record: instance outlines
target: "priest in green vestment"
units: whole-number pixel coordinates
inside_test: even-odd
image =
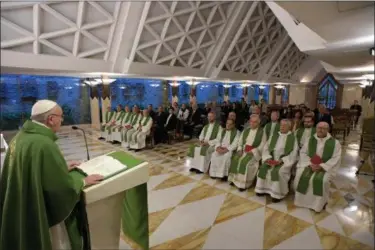
[[[130,146],[129,144],[130,149],[134,149],[137,150],[145,148],[146,144],[146,136],[150,135],[153,123],[153,120],[149,113],[149,110],[145,109],[143,111],[143,115],[136,132],[132,135],[130,141]]]
[[[340,166],[341,162],[341,144],[328,133],[329,129],[329,124],[325,122],[319,122],[316,129],[316,133],[305,143],[300,151],[300,158],[298,162],[296,176],[294,181],[295,195],[295,205],[302,207],[309,208],[317,212],[321,212],[329,200],[330,190],[330,183],[335,176],[337,170]]]
[[[113,116],[113,118],[111,122],[108,126],[106,126],[107,135],[106,137],[106,141],[109,142],[111,141],[112,133],[116,128],[120,127],[122,117],[124,113],[122,109],[123,109],[121,104],[119,104],[116,109],[116,113]]]
[[[133,108],[132,120],[131,120],[130,124],[126,126],[125,130],[123,132],[123,137],[122,146],[129,149],[131,137],[137,130],[139,126],[139,124],[142,118],[142,114],[140,111],[139,107],[135,105]]]
[[[123,132],[130,123],[132,114],[130,111],[130,110],[129,106],[125,106],[125,111],[122,116],[118,126],[112,130],[111,137],[111,139],[110,140],[115,143],[116,142],[117,142],[121,143],[123,138],[122,139],[122,134]]]
[[[271,121],[265,125],[264,130],[264,131],[266,135],[266,139],[269,140],[271,136],[275,133],[278,133],[280,129],[280,125],[279,120],[280,115],[278,110],[273,110],[271,113]]]
[[[55,134],[60,128],[63,118],[62,109],[54,102],[47,100],[40,100],[33,105],[31,113],[31,120],[26,121],[23,126],[10,143],[0,178],[0,250],[50,250],[59,249],[90,250],[90,240],[84,201],[81,194],[84,186],[97,183],[104,177],[96,175],[89,176],[84,179],[70,170],[74,165],[68,166],[55,142],[58,138]]]
[[[260,126],[260,116],[255,114],[250,116],[249,123],[250,127],[246,129],[241,133],[236,154],[233,156],[229,172],[228,180],[231,185],[235,185],[241,191],[243,191],[251,186],[256,178],[256,174],[258,170],[263,148],[266,142],[266,136],[263,130]]]
[[[272,135],[263,148],[262,157],[262,164],[259,168],[257,176],[255,191],[258,196],[261,196],[267,194],[271,196],[273,202],[277,202],[284,198],[289,193],[289,181],[291,177],[291,171],[297,160],[298,151],[299,149],[294,135],[291,131],[292,127],[291,120],[283,119],[280,123],[280,131]]]
[[[188,157],[187,162],[190,168],[190,171],[198,173],[207,173],[210,162],[212,153],[214,152],[216,143],[221,132],[221,127],[219,123],[215,122],[216,117],[214,112],[210,112],[208,115],[208,124],[204,126],[200,134],[199,139],[199,143],[190,145],[190,147],[187,156]]]
[[[107,137],[108,133],[108,130],[106,128],[111,125],[111,123],[116,112],[115,112],[111,110],[111,106],[108,106],[103,118],[104,121],[103,122],[101,125],[101,137],[100,135],[99,140],[103,140]]]
[[[312,116],[305,116],[303,119],[303,126],[302,128],[298,128],[295,132],[295,134],[299,147],[302,148],[302,147],[310,138],[312,136],[316,133],[316,130],[314,126],[314,121]]]
[[[224,181],[226,181],[228,176],[232,155],[237,149],[240,132],[236,129],[235,124],[235,120],[230,119],[228,118],[226,122],[226,126],[219,135],[219,137],[215,146],[215,151],[212,155],[211,159],[211,163],[209,171],[209,175],[213,178],[220,178]]]

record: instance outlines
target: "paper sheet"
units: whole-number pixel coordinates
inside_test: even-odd
[[[87,175],[97,174],[101,175],[105,178],[123,170],[127,169],[127,166],[121,163],[117,160],[112,157],[103,155],[105,156],[100,156],[95,158],[80,165],[79,168],[83,170]]]

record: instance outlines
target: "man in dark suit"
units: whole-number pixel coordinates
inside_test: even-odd
[[[163,141],[164,125],[166,121],[167,117],[167,113],[165,112],[162,106],[159,106],[158,111],[154,116],[155,131],[154,136],[155,144],[161,143]]]
[[[155,120],[155,116],[156,114],[154,110],[153,109],[153,105],[151,104],[148,105],[149,116],[154,120]]]
[[[332,117],[328,110],[326,108],[323,104],[320,104],[318,108],[318,112],[316,113],[315,114],[315,125],[316,125],[320,122],[327,122],[329,124],[330,128],[331,131],[332,127]]]
[[[192,138],[194,130],[195,127],[201,125],[202,125],[201,118],[202,113],[200,109],[198,108],[197,104],[193,104],[191,108],[191,113],[188,119],[188,121],[184,128],[185,130],[185,134],[189,135],[190,137],[191,138]]]
[[[354,110],[356,111],[355,124],[356,126],[358,123],[359,117],[360,117],[362,112],[362,108],[361,105],[359,105],[357,100],[354,100],[354,104],[350,106],[350,110]]]
[[[168,139],[168,132],[176,129],[177,121],[177,117],[174,113],[174,109],[173,108],[169,108],[169,113],[164,124],[163,129],[164,127],[163,131],[162,136],[163,134],[163,142],[167,141]]]

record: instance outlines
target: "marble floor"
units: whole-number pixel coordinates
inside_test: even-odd
[[[154,149],[141,151],[134,154],[150,163],[150,179],[148,183],[150,245],[152,249],[307,249],[348,249],[352,250],[361,249],[374,249],[374,187],[371,181],[374,177],[362,175],[356,176],[355,172],[360,164],[359,150],[359,136],[356,132],[352,132],[343,144],[342,164],[336,179],[332,182],[331,198],[325,211],[318,214],[307,209],[294,207],[292,193],[280,203],[272,203],[269,198],[256,196],[253,188],[245,192],[240,192],[223,182],[211,179],[206,175],[199,175],[189,172],[186,164],[185,156],[190,142],[177,143],[172,145],[157,145]],[[83,138],[79,131],[63,130],[59,135],[58,143],[67,160],[84,160],[86,156]],[[90,157],[97,156],[121,147],[102,142],[97,140],[99,133],[93,129],[87,128]],[[120,241],[121,249],[131,249],[132,244],[122,237]],[[370,163],[366,162],[364,168],[371,171]]]

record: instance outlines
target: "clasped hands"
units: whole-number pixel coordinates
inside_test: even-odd
[[[209,143],[203,140],[201,141],[200,142],[200,146],[208,146],[209,144]]]
[[[224,154],[230,151],[225,147],[220,146],[216,148],[216,152],[218,152],[220,154]]]
[[[272,159],[268,159],[267,161],[266,159],[266,162],[268,165],[272,167],[280,165],[284,162],[281,161],[273,160]]]
[[[319,165],[313,164],[311,164],[310,167],[311,168],[313,172],[317,172],[321,170],[323,168]]]

